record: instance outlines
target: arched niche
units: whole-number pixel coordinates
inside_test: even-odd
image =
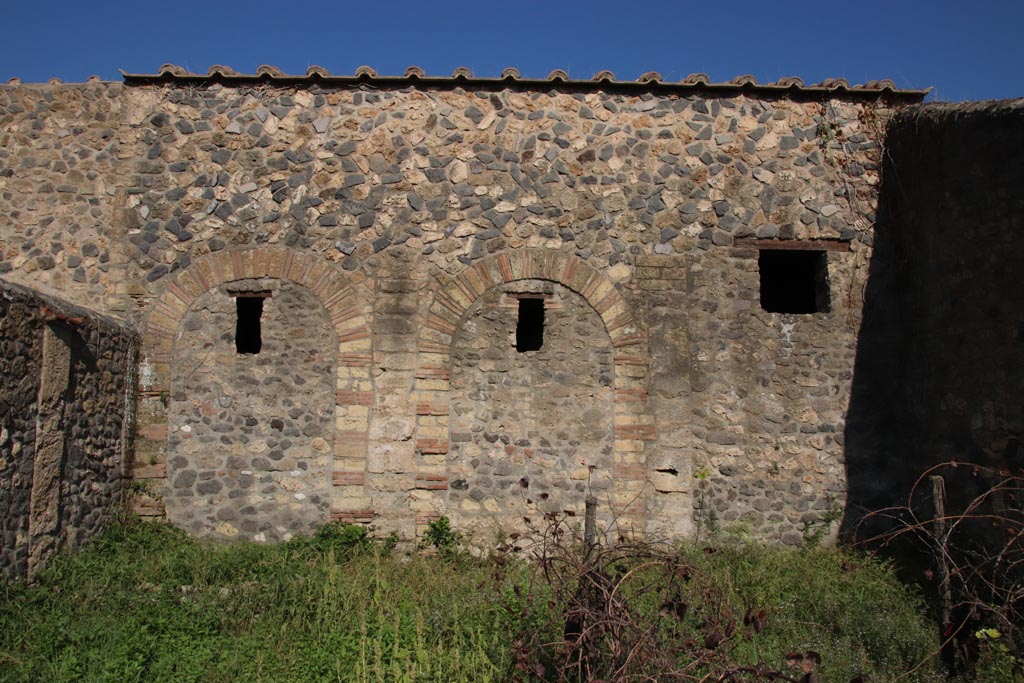
[[[315,256],[285,248],[267,246],[221,251],[205,256],[158,283],[157,297],[147,308],[140,372],[141,399],[137,420],[134,476],[141,490],[152,492],[136,501],[136,509],[153,517],[171,511],[171,518],[199,533],[270,540],[291,534],[292,520],[279,524],[268,500],[306,510],[294,517],[294,529],[308,531],[315,521],[371,522],[375,515],[364,489],[369,422],[375,394],[371,372],[372,350],[366,310],[370,298],[363,277],[342,275],[334,265]],[[303,447],[318,453],[326,446],[328,491],[326,507],[322,496],[315,502],[304,502],[297,494],[313,499],[307,490],[288,491],[289,498],[276,499],[294,485],[283,482],[305,477],[299,465],[266,483],[261,514],[254,516],[240,504],[233,519],[228,507],[210,500],[203,515],[178,515],[189,487],[195,496],[217,496],[227,487],[227,497],[243,498],[242,484],[200,487],[200,483],[224,477],[231,468],[239,477],[255,477],[256,469],[237,460],[203,468],[203,480],[198,467],[177,451],[192,428],[192,407],[185,407],[216,380],[214,375],[206,375],[206,382],[188,379],[192,368],[203,368],[205,354],[231,360],[237,372],[251,364],[247,391],[235,392],[235,397],[215,396],[235,412],[220,414],[226,443],[218,437],[217,442],[243,460],[251,442],[268,428],[257,415],[244,415],[261,400],[278,400],[262,390],[264,380],[300,394],[311,387],[307,373],[293,371],[284,366],[310,364],[317,368],[317,399],[304,402],[316,408],[286,406],[290,422],[268,424],[276,444],[266,450],[283,450],[279,462],[302,454],[286,434],[287,429],[302,431]],[[249,358],[234,345],[240,312],[238,300],[267,296],[260,315],[261,335],[269,335],[259,353]],[[262,374],[260,359],[269,359],[281,351],[285,333],[294,339],[309,336],[322,345],[315,349],[304,342],[290,345],[287,362],[278,362],[278,382]],[[199,401],[198,411],[216,412],[224,407],[217,402]],[[242,518],[269,519],[272,530],[263,521],[242,526]],[[178,477],[190,469],[197,480],[188,485],[189,473],[177,484]],[[324,408],[322,384],[331,388]],[[173,424],[168,420],[171,407],[176,411]],[[218,321],[207,331],[205,319]],[[319,458],[309,454],[306,468]],[[251,435],[239,430],[253,428]]]
[[[451,403],[447,506],[456,528],[485,530],[492,528],[511,530],[523,527],[523,517],[541,517],[547,513],[567,512],[583,516],[585,498],[591,494],[604,503],[602,508],[605,527],[611,523],[614,459],[614,350],[602,319],[583,297],[559,283],[536,279],[526,279],[497,285],[476,299],[463,316],[451,340]]]
[[[335,414],[335,369],[337,365],[337,338],[325,308],[313,293],[299,284],[275,278],[256,278],[227,282],[198,296],[183,317],[171,360],[171,388],[169,398],[166,506],[169,520],[195,534],[275,541],[310,532],[330,520]]]
[[[411,494],[411,504],[418,514],[417,523],[421,529],[442,514],[455,514],[451,491],[464,483],[448,470],[459,457],[452,457],[453,418],[452,403],[453,343],[467,314],[471,314],[475,303],[497,287],[498,295],[515,291],[507,285],[534,281],[548,283],[580,297],[600,320],[612,351],[612,451],[610,461],[597,475],[611,481],[610,490],[599,503],[619,534],[643,532],[647,524],[645,490],[648,480],[645,457],[646,444],[655,439],[655,426],[647,404],[648,361],[647,338],[615,284],[603,274],[570,254],[536,249],[520,249],[485,258],[451,278],[442,278],[434,288],[420,332],[416,390],[417,412],[416,450],[418,454],[417,489]]]

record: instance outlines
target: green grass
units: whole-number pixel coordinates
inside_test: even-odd
[[[749,639],[735,638],[737,660],[748,665],[760,660],[779,670],[786,670],[786,653],[816,651],[822,659],[818,672],[823,680],[848,681],[859,675],[868,675],[873,681],[890,680],[924,662],[908,681],[939,680],[934,656],[939,646],[937,627],[925,617],[926,606],[915,592],[897,581],[888,565],[864,557],[818,547],[796,550],[782,550],[753,547],[726,547],[711,555],[691,553],[687,557],[701,570],[698,584],[717,583],[727,610],[740,624],[747,608],[764,609],[767,614],[764,630]]]
[[[11,584],[4,587],[0,604],[0,681],[86,681],[126,683],[130,681],[500,681],[509,667],[506,634],[517,627],[496,597],[518,578],[514,570],[496,575],[488,565],[468,559],[440,563],[436,558],[396,556],[375,545],[316,538],[275,546],[248,544],[213,545],[192,539],[166,525],[136,524],[111,530],[80,555],[62,561],[39,577],[38,585]]]
[[[403,555],[357,530],[330,526],[314,537],[275,546],[251,544],[213,544],[193,539],[167,525],[132,523],[111,529],[80,554],[61,559],[32,586],[19,583],[0,584],[0,682],[220,682],[409,681],[467,682],[506,681],[525,674],[515,671],[511,645],[525,633],[547,632],[535,642],[557,642],[560,637],[561,606],[551,600],[552,591],[526,561],[478,559],[454,551],[437,556]],[[883,564],[829,550],[778,551],[753,548],[725,548],[716,553],[687,552],[684,557],[696,570],[684,589],[693,606],[686,622],[695,632],[708,615],[730,615],[740,622],[747,607],[767,610],[766,626],[755,638],[732,637],[729,656],[737,663],[763,663],[787,672],[786,653],[813,650],[822,654],[821,680],[847,682],[855,675],[868,673],[873,681],[891,681],[926,657],[937,646],[936,629],[924,617],[920,601]],[[657,622],[660,597],[645,592],[636,606]],[[923,681],[933,678],[934,667],[928,664],[902,680]]]
[[[938,627],[927,618],[927,609],[916,591],[898,582],[888,564],[840,550],[811,547],[798,550],[729,545],[713,548],[691,547],[680,550],[641,548],[600,552],[597,607],[579,619],[591,639],[585,650],[593,653],[584,669],[591,677],[603,680],[653,680],[736,681],[803,679],[805,672],[792,654],[819,661],[813,667],[819,680],[843,683],[862,677],[874,681],[915,681],[921,683],[944,680],[938,665]],[[581,651],[562,646],[536,647],[528,663],[545,669],[545,678],[556,681],[559,667],[573,669]],[[560,559],[554,563],[556,593],[563,604],[581,594],[578,567]],[[564,621],[558,609],[536,642],[558,642]],[[757,614],[757,627],[747,616]]]

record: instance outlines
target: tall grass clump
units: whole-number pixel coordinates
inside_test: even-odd
[[[327,525],[312,536],[277,545],[245,543],[220,544],[194,539],[167,525],[133,522],[114,527],[77,555],[62,558],[30,584],[0,583],[0,682],[110,682],[152,681],[176,683],[352,681],[358,683],[433,681],[444,683],[502,681],[559,683],[657,681],[936,681],[937,632],[916,594],[899,583],[886,565],[865,556],[818,548],[785,550],[750,547],[665,546],[619,541],[582,549],[573,529],[557,521],[530,539],[525,536],[484,558],[463,551],[461,535],[445,520],[435,523],[425,537],[428,553],[397,553],[394,539],[374,539],[362,527]]]
[[[163,524],[133,523],[111,529],[77,556],[61,559],[32,586],[11,582],[0,589],[0,681],[162,682],[277,681],[501,681],[510,665],[506,634],[519,626],[497,596],[514,595],[511,586],[523,579],[520,569],[510,565],[502,572],[483,561],[462,556],[458,561],[392,554],[389,542],[371,540],[361,528],[330,525],[314,536],[275,546],[241,543],[222,545],[199,541]]]
[[[936,681],[937,628],[926,616],[927,610],[919,594],[896,578],[890,565],[873,558],[820,547],[793,549],[768,549],[761,547],[723,547],[712,553],[691,550],[685,555],[698,570],[697,591],[720,596],[730,619],[751,622],[754,615],[763,615],[763,628],[751,638],[735,638],[737,660],[749,665],[760,660],[775,669],[811,668],[805,653],[816,653],[820,661],[814,665],[822,680],[848,681],[865,676],[873,680]],[[805,658],[791,656],[804,652]]]

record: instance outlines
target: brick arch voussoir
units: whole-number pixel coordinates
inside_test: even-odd
[[[630,376],[648,376],[648,360],[647,337],[640,328],[622,294],[611,280],[575,256],[558,252],[534,249],[523,249],[490,256],[457,274],[438,283],[426,323],[421,329],[421,346],[441,351],[448,348],[461,319],[473,302],[487,291],[498,285],[519,280],[540,279],[559,283],[583,297],[602,319],[615,351],[616,370],[627,371]],[[625,372],[616,372],[617,378]]]
[[[163,290],[151,304],[144,327],[143,351],[152,385],[165,390],[169,387],[171,354],[175,335],[183,318],[194,301],[204,293],[222,284],[240,279],[268,277],[290,280],[310,290],[324,305],[339,340],[370,338],[367,313],[361,302],[368,301],[362,282],[351,281],[338,274],[334,265],[318,257],[289,249],[268,246],[245,249],[219,251],[201,257],[185,268],[164,279]]]
[[[311,291],[326,309],[338,341],[338,362],[347,372],[338,374],[336,389],[336,411],[345,418],[344,428],[336,428],[335,456],[344,460],[349,468],[367,454],[369,418],[366,408],[375,404],[375,391],[369,370],[372,360],[368,307],[372,289],[365,277],[358,275],[347,277],[339,273],[336,266],[316,256],[280,247],[261,247],[220,251],[198,258],[187,267],[161,280],[162,290],[151,303],[144,325],[142,383],[143,395],[164,397],[171,387],[171,361],[177,332],[186,313],[198,297],[218,286],[235,280],[266,277],[289,280]],[[356,499],[346,493],[347,488],[362,488],[363,471],[340,469],[336,458],[332,479],[332,518],[355,522],[371,522],[375,514],[369,509],[353,509],[346,501]],[[167,404],[162,407],[154,407],[139,432],[139,439],[153,443],[143,446],[159,453],[167,444]]]

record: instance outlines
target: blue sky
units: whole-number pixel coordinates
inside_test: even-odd
[[[762,82],[795,75],[812,84],[828,77],[844,77],[854,83],[889,77],[903,88],[934,88],[934,99],[956,101],[1024,96],[1024,2],[969,1],[750,2],[720,1],[540,2],[441,2],[344,2],[320,3],[211,0],[207,2],[0,0],[4,27],[0,41],[0,84],[16,75],[26,82],[40,82],[55,76],[67,82],[82,81],[94,73],[109,81],[119,79],[118,68],[135,73],[153,73],[166,61],[203,72],[218,62],[247,73],[266,62],[290,73],[302,73],[315,63],[335,73],[350,74],[363,63],[383,74],[398,75],[414,63],[431,75],[449,75],[456,66],[468,66],[477,76],[498,76],[505,66],[515,66],[526,76],[541,77],[558,67],[583,80],[606,68],[622,79],[632,79],[647,71],[659,71],[667,80],[679,80],[694,72],[705,72],[718,81],[749,73]]]

